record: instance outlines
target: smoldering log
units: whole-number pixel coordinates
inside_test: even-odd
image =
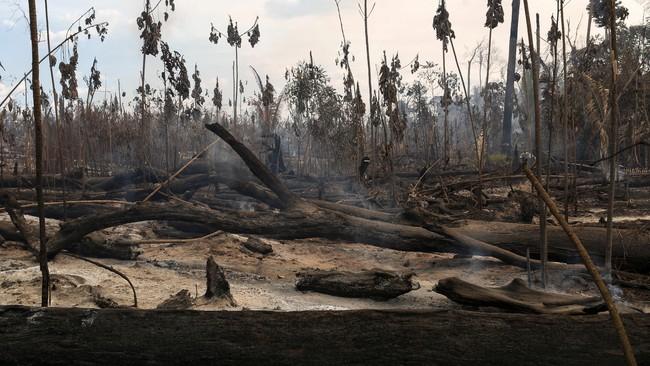
[[[293,365],[298,364],[368,364],[395,365],[399,364],[482,365],[620,365],[624,360],[614,331],[606,315],[569,316],[473,312],[452,310],[438,311],[379,311],[375,310],[302,312],[222,311],[215,312],[120,309],[70,309],[0,306],[0,364],[7,365],[39,364],[44,365],[134,365],[138,364],[165,365],[217,364],[224,365],[259,364]],[[623,318],[640,364],[650,364],[650,316],[627,314]]]
[[[315,270],[308,270],[297,273],[296,289],[299,291],[313,291],[340,297],[361,298],[369,298],[381,300],[388,300],[402,295],[418,288],[412,281],[412,273],[403,274],[377,270],[371,271],[355,272]]]
[[[522,279],[516,279],[504,286],[498,287],[484,287],[467,282],[455,277],[440,280],[433,290],[460,304],[481,307],[495,307],[510,311],[527,313],[577,315],[593,314],[608,310],[600,297],[589,297],[573,295],[558,294],[540,291],[528,288]]]
[[[529,249],[531,254],[536,257],[539,252],[539,227],[534,225],[498,222],[489,222],[467,220],[457,230],[468,236],[475,238],[522,255]],[[630,271],[645,273],[650,272],[650,234],[639,230],[615,229],[613,252],[614,267]],[[580,259],[575,247],[560,227],[547,225],[548,235],[549,260],[571,263],[579,263]],[[595,263],[604,263],[604,257],[606,246],[606,228],[573,226]]]

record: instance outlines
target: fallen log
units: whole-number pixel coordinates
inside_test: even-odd
[[[58,220],[79,218],[85,216],[100,213],[106,213],[118,210],[120,209],[118,208],[106,205],[92,204],[69,204],[65,206],[61,204],[62,205],[44,205],[44,217]],[[23,208],[24,213],[34,216],[38,215],[36,207]]]
[[[242,245],[243,247],[252,252],[257,253],[264,255],[268,255],[273,253],[273,249],[272,245],[262,242],[259,238],[249,237]]]
[[[152,168],[140,168],[114,175],[112,177],[95,179],[90,186],[91,190],[112,191],[120,189],[129,185],[143,183],[155,183],[166,177],[166,173],[162,171]]]
[[[489,222],[468,220],[454,230],[473,238],[479,238],[483,241],[524,256],[528,248],[533,257],[539,257],[539,229],[538,225],[497,222]],[[650,272],[650,233],[637,230],[614,229],[613,257],[614,267],[623,270],[644,273]],[[548,246],[549,260],[570,263],[580,263],[580,258],[574,246],[560,227],[548,225]],[[603,264],[606,247],[606,228],[574,226],[574,230],[580,238],[596,264]]]
[[[600,297],[589,297],[551,293],[534,290],[527,287],[523,280],[517,278],[507,285],[494,288],[484,287],[467,282],[455,277],[440,280],[433,290],[460,304],[481,307],[495,307],[510,311],[527,313],[577,315],[592,314],[608,310]]]
[[[100,232],[94,232],[82,238],[78,243],[75,243],[67,249],[71,252],[85,257],[102,258],[124,260],[135,260],[143,251],[136,245],[132,245],[129,243],[116,242]]]
[[[299,291],[312,291],[341,297],[362,298],[369,298],[381,300],[388,300],[409,292],[419,288],[419,285],[415,286],[411,280],[413,273],[402,274],[376,270],[372,271],[356,272],[313,270],[308,270],[297,273],[296,289]]]
[[[367,364],[387,365],[422,364],[470,366],[481,365],[620,365],[624,359],[616,341],[616,335],[606,315],[562,316],[454,311],[348,311],[292,312],[220,311],[214,312],[117,309],[81,309],[33,308],[10,306],[0,308],[0,364],[5,365],[117,365],[178,365],[211,364],[227,365],[260,364],[287,365],[306,364],[310,365]],[[650,364],[650,316],[630,314],[623,317],[634,345],[639,364]]]
[[[73,253],[84,256],[98,258],[107,258],[123,260],[132,260],[137,258],[142,253],[136,246],[130,245],[119,244],[112,241],[103,234],[99,232],[93,232],[75,242],[71,242],[67,249]],[[6,240],[27,244],[24,236],[12,223],[4,221],[0,221],[0,236]],[[51,238],[55,235],[54,231],[48,229],[47,237]],[[29,225],[29,230],[36,232],[37,229],[36,224]]]
[[[36,183],[35,184],[36,178],[33,176],[4,176],[0,181],[0,188],[24,188],[31,189],[35,187]],[[51,187],[61,188],[64,184],[64,179],[62,179],[60,175],[43,175],[43,183],[44,187],[53,188]],[[80,189],[84,186],[79,180],[71,178],[65,178],[65,185],[69,188]]]

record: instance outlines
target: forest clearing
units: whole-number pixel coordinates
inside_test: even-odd
[[[221,1],[146,0],[111,4],[114,8],[79,0],[67,4],[32,0],[10,3],[0,21],[0,285],[0,365],[162,365],[227,364],[650,365],[650,63],[647,37],[650,3],[638,0],[472,1],[471,5],[440,0],[407,6],[364,0],[271,0]],[[409,28],[383,20],[402,15]],[[200,58],[208,50],[219,56]]]

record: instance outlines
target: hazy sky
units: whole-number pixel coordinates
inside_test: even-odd
[[[203,80],[203,89],[212,91],[217,75],[224,90],[224,103],[231,97],[233,51],[223,39],[219,45],[210,44],[208,38],[211,22],[225,32],[228,15],[239,21],[241,30],[251,24],[256,16],[260,17],[261,40],[253,49],[244,41],[240,54],[240,75],[248,83],[246,95],[254,90],[249,65],[253,66],[262,74],[268,74],[278,90],[284,85],[284,71],[300,61],[308,59],[311,49],[315,61],[327,69],[334,85],[342,85],[342,74],[335,62],[342,38],[334,0],[176,0],[176,10],[163,26],[163,38],[172,48],[184,54],[190,70],[197,64]],[[80,60],[78,73],[80,89],[84,87],[82,76],[88,74],[92,61],[96,56],[107,92],[116,92],[118,79],[131,98],[138,84],[142,58],[140,52],[141,42],[135,19],[142,10],[143,1],[133,0],[49,0],[50,19],[54,44],[62,39],[71,22],[92,6],[97,10],[97,21],[109,21],[109,33],[104,44],[96,38],[89,40],[82,37],[79,41]],[[436,40],[431,26],[438,0],[376,0],[376,6],[369,23],[371,58],[374,72],[385,49],[389,57],[398,51],[403,65],[419,54],[421,63],[429,59],[440,64],[442,57],[440,42]],[[6,70],[0,69],[0,99],[6,94],[8,89],[29,67],[31,58],[28,26],[23,15],[27,10],[27,2],[20,0],[0,0],[0,61]],[[447,0],[450,17],[456,35],[456,46],[464,70],[469,52],[481,41],[487,42],[488,32],[484,25],[487,0]],[[352,64],[355,77],[360,82],[362,92],[367,90],[363,25],[356,0],[341,0],[342,15],[347,39],[352,42],[351,51],[357,60]],[[496,78],[503,72],[506,56],[512,1],[504,0],[505,22],[496,29],[493,36],[494,57],[497,63],[493,74]],[[580,44],[584,42],[587,18],[585,9],[588,0],[568,0],[565,15],[570,24],[568,34]],[[555,11],[555,0],[531,0],[531,13],[540,13],[542,36],[546,35],[550,25],[550,17]],[[630,23],[638,24],[643,17],[643,0],[622,0],[630,10]],[[158,85],[161,62],[149,57],[147,77],[152,86]],[[519,37],[525,36],[525,21],[522,4]],[[39,14],[39,30],[46,28],[42,10]],[[40,54],[45,55],[46,45],[43,41]],[[405,70],[405,81],[411,80],[409,72]],[[163,5],[156,15],[162,17]],[[101,92],[95,100],[104,99]],[[61,60],[63,55],[59,52],[56,57]],[[45,89],[50,90],[48,81]]]

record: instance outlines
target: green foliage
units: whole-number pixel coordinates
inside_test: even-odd
[[[409,99],[411,108],[415,111],[415,124],[414,128],[421,128],[433,122],[433,116],[427,98],[428,90],[421,81],[417,80],[406,89],[406,95]]]
[[[329,79],[324,69],[312,62],[302,62],[287,72],[287,82],[286,91],[290,104],[294,106],[297,113],[303,115],[308,114],[311,105],[316,103],[320,95],[324,93],[324,90],[328,87]]]

